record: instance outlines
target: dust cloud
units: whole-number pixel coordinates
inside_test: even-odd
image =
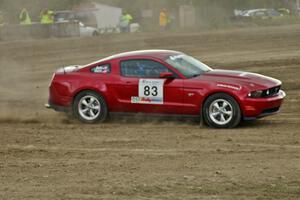
[[[265,5],[265,1],[235,1],[234,5],[231,1],[209,1],[205,0],[199,1],[136,1],[100,0],[96,2],[109,4],[120,7],[132,14],[135,22],[141,23],[144,32],[135,34],[112,34],[102,35],[98,38],[66,38],[62,39],[54,38],[40,40],[30,39],[5,42],[0,40],[0,121],[6,121],[6,119],[16,119],[16,121],[31,119],[39,121],[51,118],[55,118],[56,114],[50,110],[45,110],[43,105],[47,102],[48,94],[48,85],[53,72],[58,68],[69,65],[78,64],[83,65],[113,54],[132,50],[153,49],[172,49],[182,51],[193,54],[200,58],[208,52],[211,48],[212,57],[207,56],[207,60],[214,56],[213,51],[219,51],[220,47],[215,43],[230,45],[225,42],[231,40],[229,35],[226,39],[210,36],[221,33],[209,28],[217,28],[228,24],[234,8],[247,9]],[[42,9],[47,8],[54,10],[64,10],[71,9],[76,4],[88,1],[60,1],[56,0],[50,1],[24,0],[0,0],[0,10],[4,13],[7,23],[18,25],[18,13],[24,7],[29,10],[33,22],[39,22],[39,14]],[[179,14],[178,7],[184,5],[194,6],[196,10],[196,18],[195,27],[185,30],[180,28],[179,21]],[[166,32],[159,32],[158,19],[159,13],[163,8],[167,9],[170,14],[174,15],[174,25]],[[152,10],[152,15],[151,19],[143,19],[143,11]],[[278,3],[269,4],[276,7],[282,6]],[[67,118],[59,116],[59,120],[66,120]],[[186,35],[187,32],[193,33],[190,35]],[[197,41],[201,42],[196,46]],[[134,118],[138,119],[139,115]]]

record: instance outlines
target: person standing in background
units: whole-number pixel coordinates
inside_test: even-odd
[[[169,21],[166,9],[162,9],[160,12],[159,18],[159,22],[160,30],[162,31],[166,31],[167,25],[168,25],[168,21]]]
[[[54,29],[56,28],[51,25],[54,23],[54,12],[49,10],[50,9],[45,9],[41,12],[40,17],[40,23],[45,26],[44,27],[43,29],[44,31],[45,37],[51,37],[53,34]]]
[[[120,18],[120,22],[119,27],[120,25],[120,31],[123,32],[130,32],[130,26],[131,22],[133,19],[133,17],[127,12],[123,12],[121,17]]]
[[[20,25],[31,25],[32,22],[31,21],[30,15],[29,15],[28,11],[24,8],[23,8],[20,13],[19,17]]]
[[[46,9],[42,11],[41,14],[41,21],[40,19],[41,24],[53,24],[54,22],[54,12],[48,9]]]
[[[53,24],[54,22],[54,12],[52,10],[48,10],[48,20],[49,24]]]
[[[166,29],[169,30],[173,30],[175,25],[176,17],[173,12],[168,12],[167,15],[167,21],[168,19]]]
[[[44,10],[42,10],[40,16],[40,23],[43,24],[48,24],[48,10],[46,9]]]

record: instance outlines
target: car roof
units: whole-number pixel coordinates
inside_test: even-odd
[[[252,10],[247,10],[243,11],[243,13],[244,15],[253,13],[258,12],[263,12],[267,10],[268,9],[250,9]]]
[[[125,58],[144,56],[145,57],[150,57],[160,59],[164,59],[169,56],[181,54],[184,54],[181,52],[170,50],[140,50],[138,51],[133,51],[116,54],[102,59],[95,62],[91,63],[85,66],[89,66],[98,63],[110,61],[114,59],[118,59]]]
[[[260,8],[262,9],[257,9],[245,10],[244,12],[249,14],[250,13],[258,12],[273,11],[274,10],[275,12],[275,9],[269,8]]]

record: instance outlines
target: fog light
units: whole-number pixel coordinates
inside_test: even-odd
[[[245,110],[250,111],[256,111],[256,108],[252,106],[245,106]]]

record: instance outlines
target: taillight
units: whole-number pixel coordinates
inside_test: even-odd
[[[64,68],[59,68],[56,72],[56,74],[64,74],[65,73]]]
[[[69,67],[64,67],[63,69],[65,74],[66,73],[70,73],[78,71],[78,66],[67,66]]]
[[[56,72],[56,74],[65,74],[75,72],[79,70],[79,66],[66,66],[68,67],[59,68]]]

